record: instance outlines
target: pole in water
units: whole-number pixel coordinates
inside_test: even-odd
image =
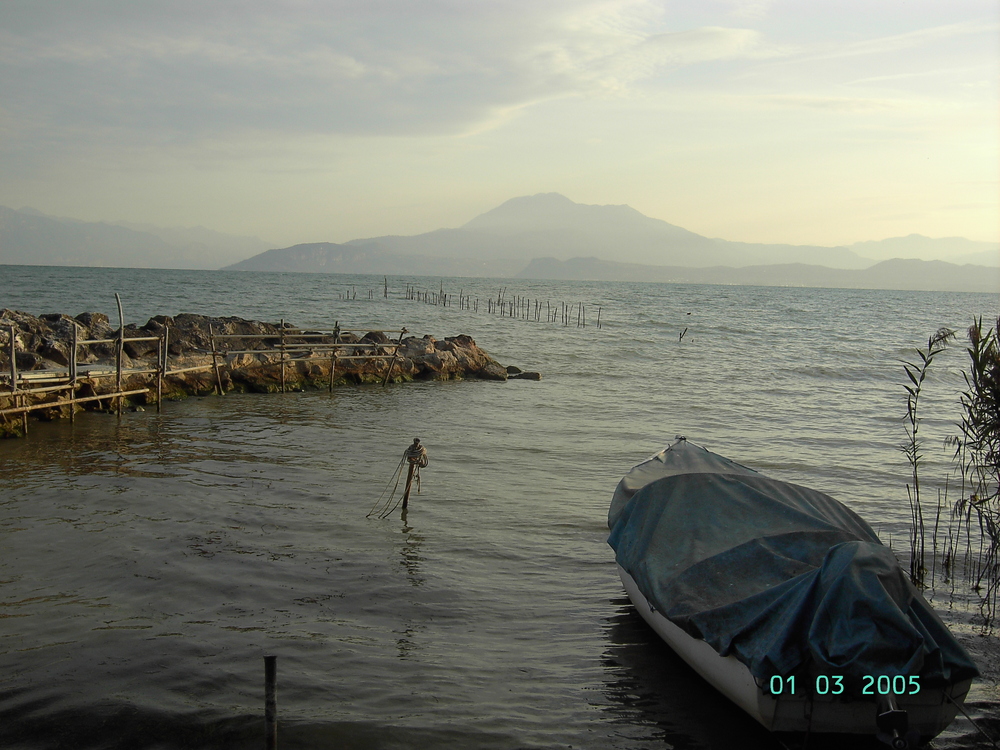
[[[408,503],[413,477],[415,470],[415,464],[409,462],[407,476],[404,494],[402,502],[402,508],[405,512],[408,506]]]
[[[265,670],[265,746],[266,750],[277,750],[277,720],[276,697],[276,655],[264,656]]]
[[[413,443],[404,454],[408,464],[408,470],[402,503],[402,508],[405,510],[408,506],[408,501],[411,489],[413,477],[416,473],[419,482],[419,475],[418,470],[423,467],[427,466],[428,460],[426,449],[420,444],[420,438],[414,438]]]

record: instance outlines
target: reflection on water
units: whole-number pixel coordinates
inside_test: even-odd
[[[402,509],[401,514],[403,542],[400,548],[401,562],[406,571],[407,579],[412,586],[420,586],[424,580],[420,574],[420,551],[423,537],[408,525],[408,509]]]
[[[656,740],[659,746],[680,750],[684,748],[746,748],[750,750],[781,750],[782,746],[774,737],[705,682],[652,631],[635,610],[628,598],[623,596],[609,602],[616,612],[609,620],[605,630],[608,646],[601,659],[606,673],[604,692],[610,705],[604,709],[619,726],[619,730],[635,739]],[[656,728],[651,736],[648,728]]]
[[[415,531],[408,523],[409,509],[401,509],[401,533],[403,537],[402,543],[398,545],[401,559],[401,564],[405,571],[407,582],[414,587],[420,587],[424,582],[424,578],[420,575],[421,559],[420,553],[423,537]],[[399,659],[406,659],[413,656],[413,651],[420,648],[418,636],[424,630],[424,626],[410,622],[406,622],[396,642]]]
[[[628,598],[623,596],[610,602],[618,610],[608,621],[606,632],[608,645],[602,662],[606,670],[604,693],[610,702],[605,710],[631,739],[649,741],[648,728],[655,727],[656,746],[671,748],[746,748],[754,750],[843,750],[846,741],[852,749],[885,750],[886,746],[874,739],[816,735],[775,735],[766,731],[702,679],[656,635],[635,610]],[[970,700],[965,707],[977,725],[962,715],[932,744],[937,749],[951,749],[992,747],[989,738],[1000,737],[1000,707],[994,702]],[[978,659],[996,657],[978,653]],[[637,742],[634,747],[648,746]]]

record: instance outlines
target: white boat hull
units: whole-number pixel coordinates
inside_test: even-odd
[[[802,689],[796,695],[775,697],[759,687],[747,667],[733,656],[721,657],[707,642],[692,637],[657,611],[641,592],[630,574],[618,565],[618,570],[626,592],[641,616],[666,643],[690,666],[721,693],[770,731],[879,735],[876,719],[879,708],[875,701],[844,701],[828,695],[824,696]],[[927,741],[943,731],[954,718],[971,685],[970,679],[946,689],[925,689],[914,695],[901,695],[896,698],[897,708],[907,711],[908,733]]]

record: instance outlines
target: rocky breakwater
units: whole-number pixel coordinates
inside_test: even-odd
[[[232,317],[217,318],[198,315],[155,316],[142,326],[126,325],[122,333],[119,367],[119,332],[103,313],[84,313],[75,317],[59,314],[36,316],[4,308],[0,313],[0,411],[16,406],[11,393],[10,331],[13,327],[14,355],[20,393],[18,406],[52,404],[31,414],[44,419],[64,417],[77,408],[108,409],[120,375],[122,391],[148,390],[130,397],[132,404],[152,404],[160,396],[165,400],[230,391],[268,392],[327,388],[333,385],[472,378],[507,381],[509,372],[466,335],[444,338],[406,336],[392,339],[379,330],[361,336],[350,332],[313,331]],[[89,397],[99,397],[78,405],[59,403]],[[39,388],[61,383],[65,388],[40,392]],[[71,370],[78,372],[75,384],[68,385]]]

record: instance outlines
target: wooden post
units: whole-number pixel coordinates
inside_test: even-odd
[[[18,377],[18,372],[16,362],[16,327],[12,325],[8,327],[9,335],[8,347],[10,363],[10,370],[12,397],[12,403],[15,408],[27,405],[26,398],[18,395],[19,390],[17,385]],[[26,437],[28,429],[27,411],[22,413],[22,431]]]
[[[597,320],[597,328],[600,329],[601,325],[600,320],[602,307],[599,306],[599,308]]]
[[[213,367],[216,378],[216,382],[217,394],[221,396],[224,395],[224,391],[221,376],[220,368],[218,362],[218,355],[215,338],[214,337],[214,328],[212,322],[209,323],[210,343],[212,349]]]
[[[276,694],[276,656],[266,655],[264,657],[265,671],[265,750],[277,750],[277,717]]]
[[[383,387],[387,385],[394,365],[397,360],[399,350],[404,334],[408,332],[404,326],[400,332],[399,338],[391,361],[389,367],[386,377],[383,383]]]
[[[11,388],[14,393],[17,389],[17,379],[18,375],[16,361],[16,344],[15,340],[16,330],[15,326],[11,325],[7,327],[9,334],[8,349],[10,366]]]
[[[404,453],[404,457],[408,465],[408,472],[402,502],[402,507],[404,514],[408,506],[408,501],[412,485],[412,481],[414,476],[419,469],[428,465],[427,454],[426,449],[420,445],[420,439],[415,437],[412,444]]]
[[[116,291],[115,295],[120,321],[116,351],[116,391],[117,411],[119,418],[122,414],[123,408],[123,398],[120,394],[122,391],[122,375],[124,334],[124,326],[122,306],[119,294]]]
[[[384,298],[388,298],[388,293],[387,276],[384,276]]]
[[[162,357],[158,374],[157,391],[157,411],[160,412],[161,408],[163,393],[163,381],[166,376],[167,372],[169,353],[169,326],[165,326],[161,339]]]
[[[71,424],[75,422],[76,403],[75,403],[77,384],[77,354],[79,337],[77,324],[74,321],[73,325],[71,339],[71,348],[69,362],[70,398],[70,416]]]
[[[415,464],[411,462],[408,462],[408,470],[405,488],[402,503],[402,509],[406,510],[408,506],[408,501],[412,484],[412,481],[415,470]]]
[[[329,386],[329,392],[332,393],[335,379],[335,369],[337,357],[337,351],[335,347],[331,347],[331,366]],[[340,340],[339,320],[335,323],[334,334],[334,344],[338,344]]]
[[[281,392],[284,393],[286,389],[285,370],[285,334],[284,321],[283,317],[280,321],[280,339],[279,343],[280,347],[280,370]]]

